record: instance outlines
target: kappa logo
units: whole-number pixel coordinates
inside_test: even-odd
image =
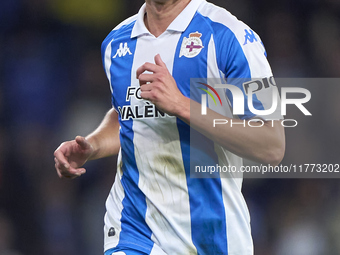
[[[127,42],[123,43],[120,43],[119,48],[118,47],[116,54],[112,57],[115,58],[118,56],[119,57],[123,57],[127,55],[127,54],[132,55],[132,54],[127,44]]]
[[[249,31],[246,29],[245,30],[245,41],[243,45],[245,45],[249,42],[248,41],[251,43],[253,43],[255,41],[257,42],[258,41],[254,32],[254,30],[253,32],[250,28]]]
[[[197,56],[201,51],[204,47],[201,38],[202,34],[198,32],[194,32],[196,33],[191,33],[189,34],[189,38],[184,37],[183,40],[181,47],[180,54],[179,58],[180,57],[184,56],[188,58],[193,58]]]

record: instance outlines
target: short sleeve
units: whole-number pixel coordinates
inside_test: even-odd
[[[225,42],[221,49],[220,56],[225,59],[220,60],[221,68],[228,83],[236,86],[243,92],[244,98],[244,115],[238,117],[241,119],[248,119],[258,117],[265,120],[282,119],[280,112],[280,99],[278,90],[269,64],[266,57],[267,53],[259,36],[252,30],[241,22],[234,32],[230,30],[224,35],[221,43]],[[230,91],[226,89],[226,96],[233,106],[233,97]],[[249,100],[251,105],[247,104]],[[251,100],[247,99],[252,96]]]

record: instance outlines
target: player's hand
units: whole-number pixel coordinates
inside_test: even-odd
[[[141,88],[141,97],[152,102],[160,110],[170,115],[177,115],[180,110],[180,106],[183,101],[186,97],[180,92],[174,79],[168,70],[165,64],[162,60],[159,54],[155,56],[155,64],[151,63],[146,63],[139,67],[137,71],[137,77],[139,80]],[[143,73],[148,70],[151,73]]]
[[[90,157],[93,153],[93,147],[84,137],[78,136],[74,139],[76,140],[68,141],[63,143],[58,147],[54,153],[55,167],[60,178],[68,178],[72,179],[80,176],[86,172],[85,168],[81,168]]]

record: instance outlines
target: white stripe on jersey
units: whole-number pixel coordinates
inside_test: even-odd
[[[147,224],[153,232],[152,240],[169,254],[190,254],[196,251],[191,239],[190,213],[189,202],[185,171],[182,161],[182,156],[178,132],[173,132],[177,129],[176,118],[166,119],[158,118],[145,121],[134,121],[133,126],[134,133],[135,155],[138,169],[140,169],[140,173],[138,186],[146,196],[147,209],[145,219]],[[146,62],[154,63],[154,56],[160,54],[163,61],[165,62],[171,74],[174,60],[174,53],[181,33],[170,33],[167,31],[157,38],[151,35],[140,37],[137,42],[136,48],[138,49],[135,54],[131,77],[133,86],[139,87],[139,82],[136,78],[136,71],[140,66]],[[143,108],[144,101],[138,101],[134,98],[131,102],[132,105],[140,104]],[[144,171],[144,169],[155,169],[155,171]],[[168,158],[177,158],[173,161],[168,161]],[[181,233],[175,232],[179,229],[184,232]],[[154,155],[155,147],[158,153]],[[161,137],[157,134],[163,134]],[[152,126],[157,128],[149,128]]]
[[[104,62],[105,72],[108,79],[109,83],[111,83],[111,75],[110,71],[111,61],[111,55],[112,51],[111,44],[114,39],[113,38],[107,46],[105,50],[105,55]],[[110,87],[111,93],[113,92],[112,87],[111,85]]]
[[[122,211],[124,208],[122,202],[125,196],[123,187],[121,183],[122,172],[121,167],[121,152],[120,150],[117,160],[117,171],[114,183],[112,187],[109,195],[106,201],[106,208],[111,208],[110,213],[106,212],[104,219],[105,224],[104,229],[105,240],[107,240],[110,227],[114,227],[115,235],[109,238],[109,245],[114,248],[119,243],[119,239],[121,230],[121,225],[120,218],[121,220]],[[103,249],[107,250],[107,246]]]

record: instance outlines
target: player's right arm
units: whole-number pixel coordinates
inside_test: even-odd
[[[54,153],[55,167],[60,178],[64,177],[73,179],[85,173],[87,171],[82,167],[88,160],[92,160],[106,157],[118,154],[120,147],[118,113],[112,108],[105,116],[103,120],[96,130],[86,137],[77,136],[75,140],[64,142],[58,147]]]

